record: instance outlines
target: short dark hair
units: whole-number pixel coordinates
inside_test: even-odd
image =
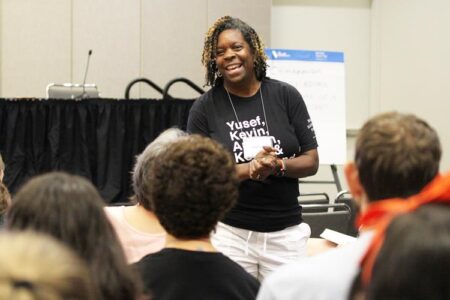
[[[12,205],[7,213],[6,224],[7,229],[22,230],[32,230],[48,234],[63,242],[76,252],[86,261],[91,272],[93,280],[102,293],[102,299],[134,299],[138,293],[138,288],[135,276],[128,267],[123,251],[112,226],[109,222],[103,209],[103,200],[93,185],[87,180],[81,177],[61,172],[53,172],[32,178],[14,195]]]
[[[370,283],[367,289],[367,299],[403,300],[436,299],[450,299],[450,289],[448,279],[448,272],[450,268],[450,207],[446,204],[428,204],[419,208],[414,212],[402,215],[394,219],[388,227],[385,235],[385,239],[375,262]]]
[[[159,158],[154,164],[154,170],[151,174],[153,209],[161,224],[168,233],[179,239],[191,239],[208,237],[217,224],[236,201],[238,194],[238,180],[233,159],[228,151],[221,145],[209,138],[193,135],[175,142]]]
[[[205,74],[206,85],[213,86],[223,83],[222,77],[217,77],[216,52],[218,37],[224,30],[235,29],[241,32],[245,40],[249,45],[252,52],[255,58],[254,67],[256,78],[260,81],[266,76],[267,62],[267,57],[264,51],[264,46],[260,38],[256,32],[251,26],[239,19],[228,16],[224,16],[216,20],[214,24],[209,29],[206,35],[204,45],[202,56],[202,63],[206,69],[206,76]]]
[[[411,114],[402,114],[395,112],[390,112],[375,116],[365,123],[360,131],[356,142],[355,161],[358,171],[360,180],[370,201],[374,201],[394,197],[407,197],[417,193],[438,174],[441,155],[441,145],[436,131],[423,120]]]
[[[151,210],[149,187],[151,183],[148,175],[151,169],[151,167],[155,159],[169,147],[170,143],[182,137],[187,135],[187,133],[177,128],[171,128],[164,131],[144,149],[142,153],[137,156],[132,176],[132,184],[136,202],[138,203],[147,210]]]

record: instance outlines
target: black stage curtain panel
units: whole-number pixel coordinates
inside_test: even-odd
[[[171,127],[186,128],[188,114],[194,100],[177,99],[165,100],[140,99],[136,100],[101,99],[72,100],[0,99],[0,152],[6,165],[4,181],[13,194],[30,177],[50,171],[59,170],[87,177],[97,188],[102,196],[108,204],[126,202],[132,193],[131,182],[131,172],[137,155],[164,130]]]

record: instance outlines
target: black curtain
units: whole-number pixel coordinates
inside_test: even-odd
[[[167,100],[154,100],[150,99],[128,100],[109,99],[69,100],[7,99],[0,99],[0,151],[6,165],[4,182],[13,194],[26,180],[35,175],[55,170],[61,170],[86,177],[95,185],[107,203],[127,202],[131,192],[131,171],[137,154],[138,154],[165,129],[175,126],[182,129],[186,128],[188,114],[194,100],[177,99]]]

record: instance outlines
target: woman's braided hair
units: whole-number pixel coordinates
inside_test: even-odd
[[[267,63],[266,64],[267,57],[264,51],[264,46],[256,31],[250,26],[238,18],[234,18],[229,16],[224,16],[215,21],[215,22],[209,29],[206,35],[202,57],[202,64],[206,67],[205,84],[207,86],[215,86],[221,84],[223,81],[222,77],[218,76],[217,66],[215,61],[216,55],[216,49],[219,35],[224,31],[230,29],[234,29],[239,30],[250,47],[255,59],[254,66],[255,73],[258,80],[262,80],[266,75]]]

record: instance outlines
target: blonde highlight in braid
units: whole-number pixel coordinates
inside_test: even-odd
[[[224,16],[216,20],[212,26],[208,30],[205,39],[201,62],[206,67],[205,82],[205,86],[215,86],[221,84],[223,81],[222,77],[219,77],[217,73],[216,56],[216,49],[219,35],[224,31],[230,29],[240,30],[245,40],[249,45],[255,58],[254,67],[256,78],[260,81],[266,76],[267,62],[267,56],[265,55],[263,43],[254,29],[246,23],[239,19],[228,16]]]

